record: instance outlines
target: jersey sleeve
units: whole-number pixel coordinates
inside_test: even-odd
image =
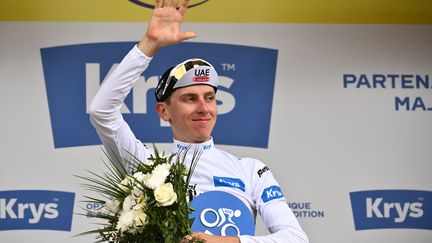
[[[139,159],[146,158],[149,154],[148,150],[135,136],[128,125],[124,120],[120,110],[124,100],[131,90],[133,85],[148,66],[152,58],[145,56],[135,45],[123,59],[121,62],[102,84],[91,103],[89,109],[90,120],[97,132],[101,140],[110,159],[116,162],[125,159],[125,161],[133,161],[127,158],[132,155]],[[135,166],[131,164],[123,164],[129,170]]]
[[[252,171],[249,172],[251,176],[252,196],[255,203],[255,207],[257,211],[261,216],[270,234],[262,236],[250,236],[244,235],[240,236],[240,241],[243,243],[253,243],[257,242],[262,243],[273,242],[283,243],[296,242],[308,242],[308,238],[298,222],[292,211],[289,207],[280,187],[270,170],[266,165],[259,161],[254,159],[250,159],[249,163],[254,165]]]

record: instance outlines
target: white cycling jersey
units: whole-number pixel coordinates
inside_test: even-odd
[[[258,160],[250,158],[238,158],[214,146],[213,139],[200,144],[190,144],[175,140],[173,144],[173,153],[189,147],[189,154],[199,148],[203,151],[189,184],[199,193],[216,190],[221,190],[231,193],[241,200],[250,210],[254,217],[259,213],[271,234],[263,236],[254,236],[240,235],[240,242],[284,242],[308,242],[307,236],[303,231],[284,198],[278,184],[269,170],[263,163]],[[110,76],[104,81],[89,107],[90,119],[109,155],[114,160],[118,158],[126,158],[131,154],[141,161],[145,161],[154,151],[141,143],[135,136],[123,118],[120,111],[123,101],[132,88],[134,83],[148,66],[152,58],[146,57],[135,45]],[[133,163],[125,166],[133,170]],[[186,161],[187,168],[190,161]],[[186,157],[190,159],[191,155]]]

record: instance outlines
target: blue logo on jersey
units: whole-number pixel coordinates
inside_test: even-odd
[[[405,228],[432,229],[432,191],[402,190],[373,190],[371,191],[350,192],[350,197],[356,230],[379,229],[390,228]]]
[[[237,178],[222,177],[214,176],[214,183],[215,187],[230,187],[237,188],[243,191],[245,191],[245,185],[243,181],[241,179]]]
[[[167,143],[172,142],[172,132],[169,126],[162,124],[154,108],[155,104],[154,90],[156,86],[160,75],[169,67],[177,64],[188,58],[197,57],[203,58],[212,63],[220,76],[217,98],[219,116],[217,125],[212,134],[218,144],[258,147],[264,148],[268,146],[270,124],[277,58],[277,50],[247,46],[188,42],[162,49],[147,69],[135,84],[130,94],[126,97],[122,109],[123,116],[135,134],[137,138],[146,143]],[[42,48],[41,52],[50,116],[55,148],[101,144],[100,140],[89,121],[88,106],[101,83],[123,58],[135,43],[129,42],[121,43],[105,43],[87,44]]]
[[[267,203],[266,202],[279,198],[282,198],[283,196],[283,194],[280,187],[278,186],[271,186],[269,187],[264,189],[262,194],[261,197],[263,201],[263,202]]]
[[[0,230],[42,229],[49,230],[70,231],[71,227],[75,194],[74,193],[57,191],[33,190],[19,190],[17,191],[0,191]]]
[[[198,195],[192,202],[191,207],[195,209],[189,217],[194,220],[192,227],[192,232],[204,232],[208,234],[227,236],[250,235],[254,235],[255,229],[254,220],[250,211],[242,201],[236,197],[228,193],[219,191],[211,191]]]

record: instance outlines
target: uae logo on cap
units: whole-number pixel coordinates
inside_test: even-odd
[[[210,79],[210,69],[194,69],[195,77],[193,77],[193,81],[196,82],[208,82]]]

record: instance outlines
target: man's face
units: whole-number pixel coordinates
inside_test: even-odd
[[[173,131],[173,135],[175,139],[185,142],[196,143],[200,143],[209,140],[217,118],[217,108],[214,88],[207,85],[194,85],[175,90],[171,95],[168,102],[159,102],[157,105],[157,110],[162,119],[170,122]]]

